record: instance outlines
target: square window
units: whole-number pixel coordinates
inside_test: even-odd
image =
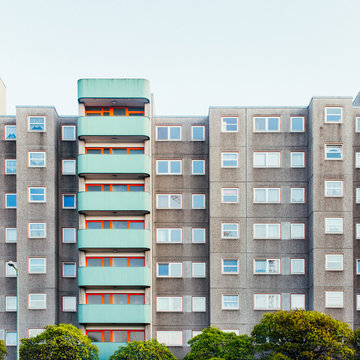
[[[46,153],[44,152],[30,152],[28,153],[29,161],[29,167],[45,167],[46,163]]]
[[[280,259],[254,259],[254,274],[258,274],[262,275],[267,274],[271,274],[275,275],[281,273],[281,264]]]
[[[76,277],[76,263],[74,262],[64,262],[62,265],[62,271],[63,277],[69,277],[73,278]]]
[[[8,312],[16,312],[17,310],[17,296],[5,296],[5,311]]]
[[[28,130],[31,132],[45,132],[45,116],[28,116]]]
[[[181,126],[157,126],[156,129],[156,140],[159,141],[180,141],[181,139]]]
[[[269,223],[267,224],[255,224],[254,223],[253,228],[254,236],[253,234],[254,239],[280,239],[281,233],[281,224],[275,223]]]
[[[222,223],[222,239],[235,239],[239,238],[239,224],[235,223]]]
[[[10,262],[5,262],[5,277],[15,277],[17,276],[15,268],[12,266],[10,266]],[[13,261],[12,262],[16,268],[17,267],[17,263]]]
[[[183,346],[183,335],[182,331],[157,331],[157,339],[159,343],[164,344],[167,346]]]
[[[182,195],[180,194],[157,194],[156,196],[157,204],[157,208],[160,209],[182,209]]]
[[[344,263],[344,258],[343,254],[327,254],[325,257],[325,270],[328,271],[343,271]]]
[[[343,195],[343,181],[325,181],[325,197],[342,197]]]
[[[45,274],[46,272],[46,258],[29,258],[28,261],[28,270],[29,274]]]
[[[193,261],[192,266],[192,277],[202,277],[200,278],[206,277],[206,264],[204,263],[194,263]]]
[[[76,138],[76,126],[67,126],[63,125],[62,128],[62,140],[65,141],[74,141]]]
[[[304,132],[305,126],[304,127],[305,119],[304,117],[297,117],[293,116],[295,117],[290,117],[290,122],[291,124],[290,129],[291,127],[291,132]]]
[[[280,152],[254,152],[253,155],[253,167],[256,168],[279,168],[280,166],[280,159],[281,157]]]
[[[297,275],[298,274],[305,274],[305,259],[291,259],[291,274]]]
[[[205,175],[205,160],[192,160],[192,175]]]
[[[355,121],[356,125],[356,132],[360,132],[360,117],[356,117]]]
[[[342,160],[343,158],[343,146],[340,144],[326,144],[325,147],[325,160]]]
[[[28,330],[29,338],[35,337],[39,335],[46,330],[42,328],[29,328]]]
[[[254,310],[280,310],[281,308],[281,295],[279,294],[254,294]]]
[[[44,223],[29,223],[29,238],[45,238],[46,236],[46,224]]]
[[[304,168],[305,166],[305,153],[303,152],[291,152],[290,155],[290,166],[293,168]]]
[[[17,229],[15,228],[5,228],[5,242],[8,243],[16,243],[17,241]]]
[[[76,207],[76,195],[74,194],[63,194],[62,197],[62,208],[65,209],[75,209]]]
[[[77,301],[76,296],[63,296],[62,301],[63,299],[63,304],[62,311],[65,312],[76,312],[77,310]]]
[[[254,188],[254,203],[280,203],[280,188]]]
[[[5,140],[12,141],[16,140],[16,125],[5,125],[4,128],[5,136]]]
[[[17,198],[16,194],[10,193],[6,193],[5,196],[5,208],[16,208],[17,206]]]
[[[182,243],[182,229],[180,228],[158,228],[157,231],[157,243]]]
[[[236,117],[222,117],[221,120],[221,132],[238,132],[238,118]]]
[[[222,295],[222,310],[238,310],[239,308],[239,295]]]
[[[238,203],[238,188],[222,188],[222,203]]]
[[[343,218],[325,218],[325,234],[343,234]]]
[[[29,294],[28,302],[29,300],[28,308],[31,309],[35,310],[46,309],[46,294],[38,293],[31,293],[32,294]]]
[[[236,152],[224,152],[222,153],[221,154],[221,163],[223,168],[237,168],[238,166],[238,158],[239,154]]]
[[[44,187],[29,187],[28,190],[28,198],[29,202],[34,203],[42,203],[46,201],[46,188]]]
[[[205,243],[206,241],[205,236],[206,232],[204,228],[193,228],[192,231],[192,243],[198,243],[196,244]]]
[[[295,309],[305,310],[305,294],[291,294],[291,299],[290,297],[291,305],[291,310],[297,310]]]
[[[158,263],[157,266],[157,277],[182,277],[182,263]]]
[[[205,209],[205,194],[192,194],[192,209]]]
[[[206,298],[204,297],[192,297],[192,312],[206,312]]]
[[[343,108],[341,107],[326,107],[325,110],[325,123],[342,123],[342,118]]]
[[[239,272],[239,260],[237,259],[223,259],[222,262],[222,273],[225,274],[238,274]]]
[[[192,140],[195,141],[204,141],[205,139],[205,127],[203,126],[193,126],[191,127],[192,133],[191,131]]]
[[[16,159],[6,159],[5,162],[5,174],[12,175],[16,174]]]
[[[183,310],[183,301],[182,297],[157,297],[157,311],[160,312],[182,312]]]
[[[342,291],[325,291],[325,307],[328,308],[343,308],[344,302],[344,292]]]
[[[76,160],[62,160],[62,175],[75,175],[76,173]]]
[[[291,239],[304,239],[305,237],[305,224],[301,223],[291,223],[290,227],[291,235]]]
[[[65,243],[76,243],[76,228],[63,228],[62,231],[62,242]]]
[[[157,175],[181,175],[182,173],[182,161],[180,160],[157,160],[156,163],[157,171]]]
[[[305,201],[305,188],[291,188],[291,203],[304,203]]]
[[[8,346],[17,346],[17,332],[15,331],[8,330],[6,331],[5,340],[5,345]]]
[[[280,117],[254,117],[254,132],[280,132]]]

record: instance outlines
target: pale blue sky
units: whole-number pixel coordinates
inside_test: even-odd
[[[360,0],[354,0],[120,0],[0,0],[0,76],[7,86],[9,114],[14,114],[16,105],[55,105],[60,115],[77,114],[76,79],[88,77],[144,77],[150,80],[155,99],[155,106],[157,115],[206,115],[209,106],[252,105],[307,105],[313,95],[355,96],[360,89]]]

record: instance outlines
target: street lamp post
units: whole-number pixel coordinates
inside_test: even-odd
[[[11,268],[12,266],[16,272],[17,282],[17,290],[16,303],[17,325],[17,355],[16,359],[19,360],[20,360],[19,352],[19,348],[20,326],[19,304],[19,293],[20,295],[19,288],[19,271],[14,262],[10,261],[9,260],[8,264]]]

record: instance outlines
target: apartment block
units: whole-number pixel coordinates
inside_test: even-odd
[[[360,293],[359,277],[360,273],[360,204],[360,97],[313,97],[307,107],[210,107],[207,116],[158,116],[154,114],[149,81],[142,79],[80,79],[78,83],[78,115],[60,117],[53,107],[16,107],[16,115],[6,115],[5,86],[0,80],[0,190],[0,338],[4,339],[11,359],[16,359],[17,331],[20,338],[36,336],[46,324],[72,323],[89,336],[99,348],[101,360],[105,360],[119,347],[131,341],[155,338],[167,345],[180,360],[189,350],[188,340],[210,325],[239,334],[248,333],[267,311],[302,309],[324,311],[355,328],[359,327]],[[16,291],[16,270],[8,264],[14,262],[19,272],[20,292]],[[16,325],[18,299],[20,327]]]

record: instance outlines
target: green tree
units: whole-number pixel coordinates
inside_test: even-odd
[[[354,334],[350,327],[345,323],[334,319],[328,315],[314,311],[296,310],[292,311],[281,311],[265,314],[259,324],[254,327],[252,334],[254,341],[256,353],[263,359],[354,359],[355,353],[353,345]]]
[[[226,333],[214,327],[210,327],[203,330],[202,333],[189,340],[190,348],[190,352],[185,356],[184,360],[214,359],[229,360],[247,360],[254,359],[253,354],[253,348],[252,339],[246,335],[242,335],[238,336],[234,333]]]
[[[59,324],[58,326],[54,325],[49,325],[45,327],[45,331],[35,337],[28,339],[21,339],[20,354],[21,360],[31,360],[35,359],[40,360],[98,360],[98,350],[96,346],[91,344],[91,340],[78,329],[72,325],[68,324]]]
[[[151,360],[176,360],[176,358],[169,350],[166,346],[161,344],[155,339],[147,341],[132,341],[125,347],[120,346],[118,350],[111,356],[109,360]]]
[[[358,328],[358,329],[354,331],[354,347],[356,351],[356,355],[355,358],[356,360],[360,360],[360,328]]]
[[[8,354],[8,352],[7,352],[5,344],[3,340],[0,340],[0,360],[4,360],[6,354],[7,356]]]

